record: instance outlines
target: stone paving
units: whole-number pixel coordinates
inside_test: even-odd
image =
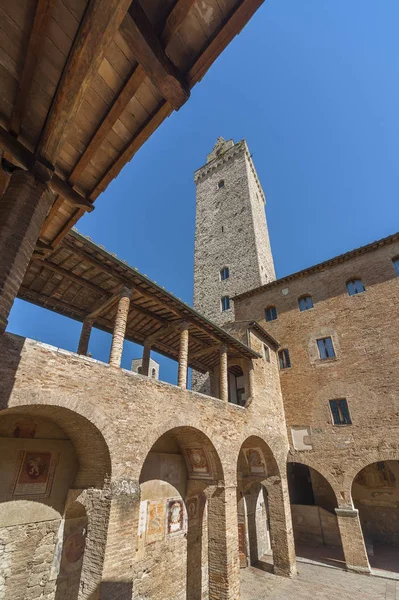
[[[399,581],[349,573],[340,569],[298,562],[298,576],[291,580],[276,576],[259,568],[251,567],[241,570],[241,600],[247,600],[372,600],[399,600]],[[264,564],[264,569],[270,566]]]

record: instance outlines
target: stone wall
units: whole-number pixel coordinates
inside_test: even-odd
[[[72,444],[79,464],[75,480],[66,484],[69,490],[63,514],[66,519],[83,516],[69,511],[76,504],[83,506],[88,518],[86,548],[82,564],[81,599],[114,598],[121,600],[146,597],[174,600],[197,598],[199,593],[204,599],[208,597],[208,573],[210,600],[235,600],[239,599],[237,503],[236,499],[237,463],[241,445],[254,436],[264,444],[264,455],[274,479],[271,524],[275,519],[275,547],[280,548],[275,562],[280,573],[290,574],[294,572],[293,543],[289,529],[280,527],[289,514],[289,500],[284,478],[288,446],[275,356],[272,364],[260,359],[254,361],[254,394],[247,408],[232,405],[84,357],[5,333],[0,339],[0,400],[3,413],[0,417],[0,432],[9,426],[2,419],[42,418],[52,422],[69,438],[56,443]],[[183,499],[187,514],[186,529],[175,536],[166,536],[167,520],[161,523],[160,539],[141,543],[139,534],[143,527],[142,502],[153,501],[163,502]],[[167,461],[179,461],[183,480],[174,484],[171,464],[162,476],[154,472],[153,455],[167,455]],[[198,497],[199,519],[190,520],[189,499]],[[157,445],[169,434],[176,448]],[[184,570],[185,561],[198,567]],[[58,577],[57,592],[60,597],[62,587]],[[3,506],[7,507],[8,501],[4,497]],[[53,546],[49,551],[54,556],[55,550]],[[57,597],[50,593],[48,599]]]

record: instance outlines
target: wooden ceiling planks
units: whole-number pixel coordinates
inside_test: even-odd
[[[38,160],[52,163],[57,174],[65,179],[66,189],[74,189],[94,201],[165,119],[188,98],[190,89],[203,75],[227,44],[244,26],[263,0],[124,0],[0,0],[0,124],[15,135],[20,144],[36,154]],[[58,193],[41,233],[41,242],[56,246],[86,210],[71,204],[71,193],[68,200]]]
[[[156,284],[83,236],[74,231],[68,234],[53,253],[46,258],[36,253],[30,264],[19,293],[19,297],[64,315],[81,321],[92,315],[95,319],[95,326],[112,333],[117,307],[118,293],[123,286],[131,287],[132,291],[130,310],[128,318],[126,338],[141,344],[149,337],[153,338],[153,349],[176,359],[179,353],[180,337],[179,325],[184,321],[189,322],[189,352],[195,356],[205,350],[206,358],[202,361],[199,357],[191,360],[190,365],[205,371],[219,361],[219,348],[222,343],[227,343],[230,355],[250,357],[258,356],[254,352],[209,322],[185,304],[172,296]]]

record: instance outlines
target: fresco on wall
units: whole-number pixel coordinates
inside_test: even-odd
[[[188,459],[191,469],[191,474],[196,476],[198,478],[205,477],[209,478],[211,475],[208,458],[204,450],[200,448],[188,448],[186,451]]]
[[[355,480],[356,483],[367,488],[372,488],[376,489],[381,488],[396,488],[396,480],[394,474],[386,462],[377,462],[366,467],[359,473]]]
[[[251,474],[266,474],[266,468],[262,452],[259,448],[245,448],[244,451],[245,455]]]
[[[192,522],[197,520],[199,515],[199,498],[200,497],[197,496],[187,499],[186,503],[187,509],[188,519]]]
[[[34,438],[36,434],[37,427],[37,423],[31,419],[23,419],[16,421],[13,432],[13,437],[20,438]]]
[[[83,559],[87,529],[87,517],[82,517],[84,518],[67,520],[66,519],[64,529],[64,537],[62,554],[60,572],[61,575],[68,575],[81,569]]]
[[[11,488],[11,492],[14,497],[19,496],[24,496],[47,497],[50,495],[56,467],[60,453],[24,451],[23,450],[18,452],[17,462],[14,476]]]
[[[160,478],[165,481],[167,481],[173,485],[178,485],[181,480],[181,456],[174,457],[171,455],[160,455]]]
[[[147,528],[146,538],[146,542],[149,543],[162,539],[164,537],[165,519],[165,507],[163,501],[148,501]]]
[[[185,517],[184,504],[182,499],[178,498],[168,499],[167,504],[167,535],[174,535],[183,532],[185,529]]]

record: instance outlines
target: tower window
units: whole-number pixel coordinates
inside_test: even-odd
[[[140,374],[142,374],[142,368],[140,365],[137,369],[137,373]]]
[[[228,267],[224,267],[220,272],[220,280],[223,281],[229,278],[229,269]]]
[[[354,279],[349,281],[348,281],[346,285],[348,292],[349,295],[352,296],[360,293],[365,291],[365,289],[361,280],[359,279]]]
[[[290,358],[288,349],[284,349],[279,351],[279,361],[280,369],[284,369],[292,367],[291,366]]]
[[[331,412],[333,419],[333,423],[336,425],[351,425],[352,423],[347,402],[346,399],[340,399],[338,400],[331,400],[329,401]]]
[[[267,322],[272,321],[277,319],[277,310],[275,306],[269,306],[265,311],[265,317]]]
[[[327,338],[322,338],[317,340],[317,344],[319,352],[320,359],[326,359],[336,357],[331,337],[325,337]]]
[[[155,379],[156,377],[156,370],[154,367],[152,370],[152,378]]]
[[[304,296],[300,298],[299,298],[298,302],[300,311],[304,311],[313,308],[314,305],[313,304],[312,297],[310,296]]]
[[[225,311],[229,309],[230,307],[230,300],[229,296],[225,296],[221,298],[221,307],[222,311]]]
[[[218,183],[218,189],[224,188],[225,184],[224,180],[220,180]]]
[[[397,274],[399,277],[399,257],[396,257],[392,259],[393,264]]]

